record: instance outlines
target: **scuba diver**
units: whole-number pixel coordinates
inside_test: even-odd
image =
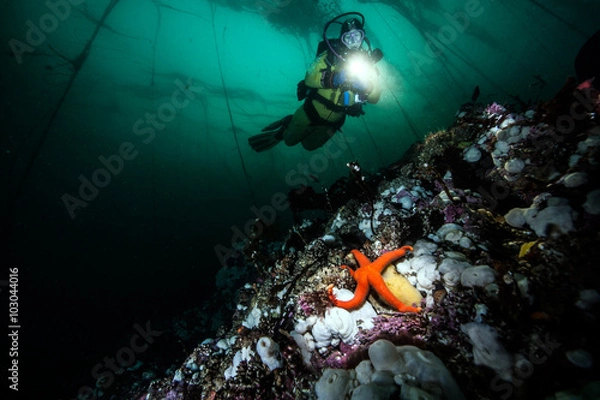
[[[377,83],[378,73],[375,64],[383,58],[383,52],[378,49],[372,50],[364,31],[365,16],[355,11],[339,15],[326,24],[323,33],[323,40],[319,44],[316,58],[307,71],[305,79],[298,83],[297,94],[298,100],[304,100],[303,106],[299,107],[293,115],[289,115],[264,128],[261,134],[250,137],[248,141],[253,150],[261,152],[271,148],[283,140],[290,147],[300,143],[307,150],[314,150],[324,145],[343,125],[347,115],[357,117],[364,114],[363,103],[377,103],[380,96],[380,89]],[[327,30],[333,23],[342,25],[338,39],[327,39]],[[341,18],[353,16],[340,23]]]

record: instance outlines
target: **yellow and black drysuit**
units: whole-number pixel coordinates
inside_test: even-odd
[[[377,103],[381,94],[378,82],[378,72],[368,53],[360,50],[354,54],[346,52],[346,61],[339,60],[323,41],[319,46],[318,56],[308,69],[304,80],[298,84],[298,100],[304,99],[304,103],[293,115],[289,115],[263,129],[265,133],[251,137],[249,142],[253,149],[260,152],[272,147],[282,140],[289,146],[293,146],[299,143],[307,150],[314,150],[324,145],[344,124],[346,116],[359,116],[365,113],[362,108],[364,100],[370,103]],[[346,71],[352,61],[353,56],[365,58],[367,69],[362,71],[360,78]],[[344,82],[335,82],[342,72],[346,78]],[[360,79],[360,91],[354,84]]]

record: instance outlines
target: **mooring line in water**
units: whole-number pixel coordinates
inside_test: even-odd
[[[212,28],[215,47],[222,85],[231,126],[237,150],[250,194],[253,204],[256,204],[256,200],[249,176],[242,154],[239,143],[237,132],[234,123],[230,105],[227,88],[225,82],[219,50],[217,42],[216,29],[214,20],[216,12],[216,4],[211,2],[211,12]],[[225,27],[223,34],[225,33]]]
[[[7,230],[11,229],[12,219],[12,214],[16,201],[21,194],[25,183],[30,174],[49,133],[57,118],[60,110],[90,53],[91,47],[109,15],[120,0],[111,0],[97,24],[81,53],[75,58],[69,61],[73,69],[71,76],[68,80],[64,91],[58,100],[49,119],[32,151],[23,174],[16,184],[16,189],[12,197],[9,196],[6,218],[3,219],[2,223],[6,222],[8,226]]]
[[[415,126],[410,119],[408,115],[401,105],[400,102],[392,89],[390,84],[385,80],[384,81],[385,86],[391,94],[401,113],[407,121],[413,135],[418,142],[421,138]],[[378,8],[373,5],[373,9],[377,12],[381,19],[383,20],[390,30],[398,40],[399,43],[402,43],[403,47],[407,48],[406,47],[396,32],[391,26],[383,15]],[[433,108],[433,104],[429,103],[428,96],[423,96],[426,100]]]
[[[540,8],[544,11],[551,15],[555,18],[560,21],[574,31],[580,34],[583,38],[588,39],[591,34],[586,33],[582,31],[574,24],[561,17],[560,15],[552,10],[546,6],[535,0],[528,0],[532,3]]]
[[[373,9],[376,11],[379,16],[387,26],[388,28],[396,38],[398,43],[404,48],[404,54],[410,54],[411,49],[407,47],[402,38],[398,35],[397,30],[393,28],[375,4],[372,4]],[[435,109],[435,104],[430,100],[430,96],[426,95],[427,94],[422,94],[422,96],[427,103],[430,109]],[[412,24],[419,32],[419,33],[424,39],[425,37],[423,33],[420,28],[413,24]],[[434,78],[431,78],[429,73],[425,71],[420,72],[424,74],[428,77],[430,81]],[[416,91],[417,88],[412,84]],[[388,89],[391,90],[389,86]],[[399,11],[396,12],[400,13]]]
[[[161,26],[162,16],[160,7],[157,4],[156,8],[157,12],[157,26],[155,31],[154,38],[152,46],[153,56],[151,70],[152,71],[151,76],[151,86],[154,86],[155,82],[156,55],[156,48],[159,34]]]
[[[364,126],[367,132],[368,136],[372,143],[373,147],[374,147],[379,159],[380,163],[380,168],[381,168],[385,167],[381,153],[378,146],[377,146],[376,142],[373,137],[372,133],[367,124],[364,118],[360,118],[360,119]]]

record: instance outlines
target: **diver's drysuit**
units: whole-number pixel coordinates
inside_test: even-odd
[[[327,142],[344,123],[347,115],[358,116],[364,114],[362,107],[364,102],[377,103],[380,96],[380,89],[377,83],[378,73],[374,65],[383,56],[379,49],[372,51],[359,48],[352,50],[346,47],[340,39],[326,39],[319,44],[316,58],[309,68],[303,81],[298,84],[298,100],[305,100],[293,115],[289,115],[263,129],[263,133],[250,138],[249,142],[253,149],[259,152],[269,149],[282,140],[290,147],[299,143],[307,150],[317,149]],[[368,71],[362,71],[360,90],[350,85],[335,83],[336,75],[348,68],[353,57],[362,57]]]
[[[370,88],[369,93],[357,93],[352,88],[332,87],[331,79],[335,72],[343,68],[344,61],[338,60],[332,52],[324,50],[310,66],[303,81],[298,84],[298,98],[302,101],[302,94],[305,94],[304,105],[297,110],[283,134],[283,139],[287,145],[292,146],[300,142],[306,150],[313,150],[322,146],[344,123],[347,115],[356,117],[364,114],[362,101],[358,101],[361,97],[370,103],[374,104],[378,102],[380,95],[380,89],[374,80],[375,75],[368,84]]]

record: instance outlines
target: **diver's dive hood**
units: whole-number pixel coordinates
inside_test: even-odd
[[[333,45],[327,35],[328,30],[333,23],[341,25],[339,40],[349,51],[360,50],[366,51],[374,64],[383,59],[383,52],[379,49],[372,49],[369,40],[364,33],[365,18],[361,13],[355,12],[347,12],[337,16],[326,23],[323,32],[323,38],[328,47],[335,56],[342,61],[346,61],[345,54],[341,54],[340,49]],[[341,21],[343,17],[352,17]],[[366,43],[366,48],[362,45]]]

